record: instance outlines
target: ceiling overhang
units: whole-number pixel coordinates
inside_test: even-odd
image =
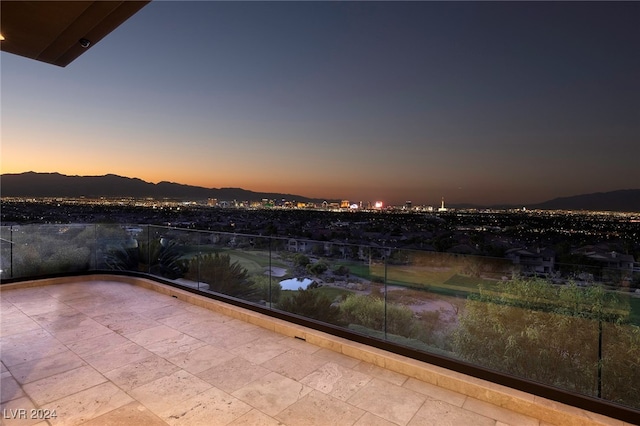
[[[6,1],[0,1],[0,29],[3,39],[0,43],[0,50],[44,62],[64,67],[76,59],[146,5],[149,1]]]

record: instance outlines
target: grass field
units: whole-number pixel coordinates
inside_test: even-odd
[[[276,267],[289,268],[290,266],[280,260],[271,258],[271,264],[269,258],[270,254],[268,251],[260,250],[253,250],[249,251],[226,248],[222,249],[219,247],[203,245],[201,246],[185,246],[184,253],[184,258],[190,258],[200,253],[204,254],[223,253],[230,256],[231,263],[237,262],[251,274],[263,273],[265,269],[271,266]]]
[[[640,326],[640,298],[636,297],[633,297],[629,296],[630,300],[630,321],[632,324]]]
[[[407,287],[428,289],[432,292],[460,297],[470,293],[478,293],[480,285],[489,289],[494,288],[495,282],[490,280],[466,276],[459,273],[459,267],[396,266],[388,266],[386,273],[386,284]],[[366,279],[384,281],[385,274],[384,265],[364,265],[360,263],[339,262],[339,264],[348,267],[352,275]]]
[[[345,297],[353,293],[352,291],[345,289],[333,287],[324,286],[316,289],[316,291],[327,296],[332,301],[340,297]]]
[[[313,291],[326,296],[329,300],[333,301],[339,298],[345,297],[354,292],[344,289],[333,287],[324,286],[313,289]],[[294,294],[299,290],[284,290],[281,292],[280,301],[281,301],[285,298],[291,297]]]

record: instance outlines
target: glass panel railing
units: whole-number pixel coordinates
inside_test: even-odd
[[[142,272],[148,273],[150,269],[149,257],[150,247],[148,243],[149,226],[109,224],[103,225],[97,225],[96,236],[97,234],[97,259],[96,263],[98,269],[121,271]]]
[[[334,269],[338,275],[344,274],[347,294],[342,296],[344,300],[339,304],[343,320],[350,330],[358,333],[382,339],[387,338],[389,330],[387,326],[385,301],[387,292],[386,281],[386,252],[385,248],[351,245],[343,245],[339,247],[339,259]]]
[[[276,239],[271,243],[276,249],[272,251],[272,267],[273,274],[277,273],[277,277],[273,276],[272,280],[277,281],[281,289],[278,303],[274,304],[273,308],[318,321],[334,325],[340,325],[339,309],[334,303],[336,299],[343,290],[333,288],[331,280],[332,272],[330,268],[331,264],[328,258],[330,251],[330,246],[328,242],[289,238],[290,239]]]
[[[496,283],[492,290],[482,290],[479,294],[470,296],[465,304],[453,337],[453,346],[455,354],[466,361],[504,373],[592,396],[597,396],[598,354],[598,316],[592,312],[593,303],[601,303],[587,291],[574,285],[559,286],[542,279],[528,279],[516,278]]]
[[[400,346],[463,361],[506,374],[640,409],[640,272],[633,263],[614,263],[629,258],[611,255],[607,264],[547,264],[539,262],[398,249],[381,246],[219,232],[199,231],[147,225],[102,224],[98,225],[25,225],[0,227],[0,267],[3,280],[66,273],[109,270],[143,272],[201,291],[240,299],[249,303],[337,326],[358,334],[385,340]]]
[[[271,306],[273,298],[276,294],[276,290],[271,280],[269,242],[267,238],[257,236],[221,233],[204,234],[199,255],[191,260],[187,273],[188,277],[199,277],[205,291],[226,295],[252,303]]]
[[[191,245],[190,235],[188,231],[156,226],[149,226],[147,232],[147,239],[141,243],[141,247],[146,264],[142,265],[143,272],[158,276],[162,278],[173,280],[180,278],[184,275],[184,266],[183,257]]]
[[[170,228],[152,227],[150,232],[151,244],[155,244],[157,248],[151,252],[152,263],[150,273],[191,288],[202,290],[208,289],[207,284],[202,280],[197,267],[193,268],[191,264],[197,264],[198,258],[201,254],[203,246],[204,234],[190,230]]]
[[[138,271],[140,263],[139,245],[140,235],[144,233],[144,229],[142,226],[111,224],[97,224],[95,228],[96,241],[95,260],[96,269],[101,270],[132,271]]]
[[[13,278],[34,277],[53,274],[82,272],[90,270],[93,266],[95,242],[94,226],[78,224],[66,225],[23,225],[10,227],[8,238],[3,238],[3,240],[9,241],[10,263],[9,269]]]
[[[386,265],[386,277],[387,291],[386,296],[387,326],[388,338],[399,344],[423,351],[444,355],[451,355],[451,335],[458,323],[458,314],[469,292],[477,292],[480,280],[468,275],[463,275],[463,263],[460,256],[438,253],[403,250],[390,250]]]
[[[14,229],[10,226],[0,226],[0,279],[9,279],[13,278],[13,238],[12,233]]]
[[[600,397],[606,400],[640,409],[640,328],[637,324],[619,324],[610,322],[603,324],[600,335],[602,339],[600,382]],[[637,297],[634,301],[640,301]]]

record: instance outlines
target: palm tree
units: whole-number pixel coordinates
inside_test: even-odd
[[[134,240],[133,244],[121,245],[109,251],[105,256],[105,263],[112,269],[116,270],[137,271],[144,272],[172,279],[180,278],[184,275],[185,265],[181,259],[182,255],[177,243],[162,238],[140,243]]]
[[[186,278],[192,280],[209,284],[210,290],[215,292],[220,293],[250,301],[257,301],[261,299],[260,289],[251,282],[248,278],[248,271],[240,265],[238,261],[231,263],[230,255],[215,253],[194,257],[190,262]]]

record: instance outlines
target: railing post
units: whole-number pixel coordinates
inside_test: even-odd
[[[94,224],[94,270],[98,270],[98,224]]]
[[[14,273],[13,264],[13,244],[14,246],[13,239],[13,228],[11,225],[9,228],[10,238],[10,242],[9,240],[10,246],[10,278],[13,278]]]
[[[202,256],[202,251],[201,247],[202,247],[201,237],[201,233],[199,232],[197,233],[198,237],[197,242],[198,240],[197,263],[197,288],[200,289],[200,285],[201,281],[200,276],[200,260]]]
[[[387,296],[388,292],[387,279],[387,257],[386,253],[383,253],[384,271],[384,320],[383,324],[384,332],[384,339],[387,340],[387,306],[388,300]]]
[[[598,355],[597,376],[597,397],[602,399],[602,347],[603,331],[602,318],[599,318],[598,322],[599,326],[598,335]]]
[[[274,238],[270,236],[269,239],[269,294],[269,298],[268,296],[269,302],[269,309],[273,309],[273,297],[271,293],[271,289],[273,274],[273,270],[271,264],[271,258],[273,255],[271,252],[271,240]]]
[[[147,269],[146,273],[150,273],[151,265],[150,250],[151,246],[150,241],[150,229],[151,225],[147,225]]]

